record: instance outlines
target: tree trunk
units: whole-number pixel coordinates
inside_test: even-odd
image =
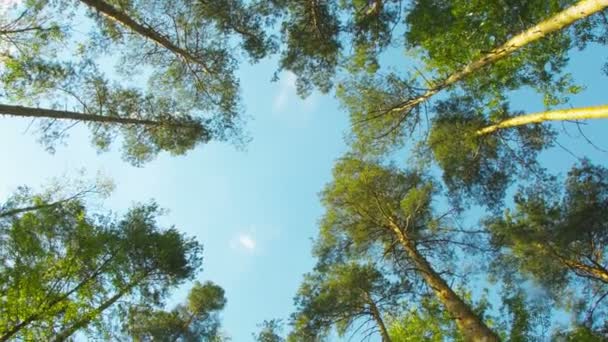
[[[535,123],[541,123],[547,121],[579,120],[588,119],[593,119],[608,118],[608,105],[600,105],[602,106],[587,107],[549,111],[524,115],[519,116],[507,119],[496,124],[488,126],[477,131],[477,135],[484,135],[489,134],[501,129],[525,125]]]
[[[77,321],[75,323],[61,331],[56,335],[53,341],[56,342],[64,341],[78,331],[78,330],[86,328],[90,323],[104,311],[110,307],[121,298],[128,293],[143,280],[149,275],[146,273],[141,276],[137,278],[113,296],[103,303],[103,304],[84,315]]]
[[[41,118],[64,120],[68,120],[88,122],[119,124],[127,124],[153,126],[160,126],[166,124],[160,121],[159,121],[111,116],[106,116],[79,112],[55,110],[51,109],[28,107],[8,105],[0,104],[0,115],[5,115],[22,117]]]
[[[49,208],[51,208],[57,206],[62,203],[69,201],[70,200],[62,200],[60,201],[48,204],[38,205],[26,207],[12,209],[5,211],[4,212],[0,211],[0,218],[5,217],[17,215],[21,213]]]
[[[176,45],[163,35],[152,28],[139,23],[127,14],[123,12],[102,0],[80,0],[81,2],[98,11],[110,19],[148,39],[188,61],[195,63],[203,67],[206,73],[210,73],[208,67],[198,58],[188,51]]]
[[[407,101],[402,105],[393,109],[388,113],[408,111],[427,100],[440,91],[460,81],[466,77],[491,64],[513,53],[519,49],[548,35],[549,34],[565,28],[579,20],[583,19],[608,7],[608,0],[583,0],[526,30],[513,37],[499,47],[494,49],[482,57],[470,63],[460,70],[452,74],[446,79],[433,85],[433,87],[420,96]]]
[[[428,262],[419,252],[414,244],[399,227],[393,225],[391,227],[401,244],[427,284],[433,291],[449,313],[454,318],[459,329],[468,341],[483,342],[489,342],[500,341],[499,337],[489,328],[485,324],[472,310],[469,305],[464,302],[439,275]]]
[[[385,342],[392,342],[392,341],[388,333],[388,331],[376,304],[370,297],[366,294],[369,301],[370,309],[372,313],[373,318],[377,325],[380,331],[382,337],[382,341]]]
[[[608,271],[604,268],[590,266],[575,260],[568,259],[561,257],[559,258],[562,262],[576,273],[596,279],[608,285]]]

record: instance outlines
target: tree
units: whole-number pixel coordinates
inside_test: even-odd
[[[443,226],[440,219],[434,217],[430,202],[435,191],[433,182],[419,173],[402,171],[394,167],[384,167],[378,164],[363,161],[350,156],[342,159],[334,168],[334,181],[323,192],[323,202],[327,211],[321,224],[321,238],[333,241],[344,240],[351,250],[362,252],[375,248],[394,253],[408,260],[414,268],[415,272],[435,295],[455,321],[462,334],[468,339],[480,341],[496,341],[498,337],[457,293],[451,288],[429,261],[432,257],[429,253],[435,250],[437,254],[452,241],[447,237],[434,236],[433,230]]]
[[[321,268],[310,274],[306,275],[295,299],[297,311],[292,317],[294,328],[292,335],[297,340],[320,340],[328,335],[332,327],[336,328],[339,335],[343,336],[350,330],[358,331],[367,336],[379,331],[383,341],[388,342],[392,341],[388,333],[385,313],[397,311],[401,300],[410,287],[407,282],[392,282],[371,264],[359,264],[352,262],[345,264],[339,264]],[[366,326],[371,322],[372,328]]]
[[[0,254],[0,340],[4,341],[16,338],[28,340],[64,340],[78,331],[97,331],[101,334],[105,328],[104,320],[120,311],[116,309],[123,305],[146,303],[159,306],[168,291],[195,275],[201,265],[201,245],[194,240],[185,237],[174,228],[162,229],[154,222],[161,209],[154,203],[134,207],[119,221],[108,215],[92,214],[87,211],[81,197],[58,202],[44,202],[45,196],[25,195],[21,193],[16,207],[27,207],[35,209],[15,212],[0,219],[0,235],[4,246]]]
[[[480,129],[476,132],[479,135],[484,135],[493,133],[501,129],[510,128],[518,126],[540,123],[551,121],[580,120],[608,118],[608,106],[604,105],[587,107],[549,111],[545,112],[529,114],[524,115],[507,119]]]
[[[0,114],[41,119],[42,142],[51,144],[62,138],[68,129],[81,122],[91,127],[94,145],[100,150],[105,151],[119,132],[123,136],[125,158],[138,166],[154,157],[160,150],[182,155],[198,144],[212,140],[240,142],[245,138],[240,131],[242,120],[237,80],[234,75],[236,61],[231,44],[235,35],[243,38],[242,47],[255,62],[274,49],[274,42],[264,35],[262,17],[237,0],[217,2],[127,2],[82,1],[104,15],[104,17],[95,16],[98,28],[86,42],[69,39],[77,9],[71,1],[32,1],[24,4],[22,13],[9,23],[20,28],[0,33],[6,40],[7,48],[2,60],[4,66],[0,78],[7,92]],[[119,84],[110,82],[94,65],[97,55],[108,52],[116,60],[122,54],[117,75],[127,78]],[[77,46],[74,58],[63,62],[55,50],[64,45]],[[149,75],[147,90],[140,86],[125,86],[136,75]],[[51,31],[60,45],[44,41]],[[22,49],[23,44],[36,47],[36,49]],[[43,32],[47,35],[39,38],[33,34]],[[45,26],[48,17],[55,21]],[[73,121],[70,125],[59,125],[66,121]],[[145,78],[137,83],[145,84]]]
[[[221,336],[219,331],[220,325],[218,314],[224,307],[226,303],[223,289],[210,281],[205,283],[195,282],[189,293],[186,303],[176,306],[172,311],[157,310],[150,308],[134,307],[130,309],[127,330],[130,337],[136,341],[219,341]]]
[[[444,310],[439,302],[428,297],[422,299],[419,308],[413,308],[390,323],[389,333],[395,341],[406,342],[412,342],[421,340],[439,342],[448,340],[453,341],[463,341],[463,338],[448,313]]]
[[[399,20],[402,8],[400,0],[354,1],[317,1],[273,0],[266,13],[270,17],[281,19],[281,34],[284,47],[281,53],[279,69],[293,72],[297,77],[296,85],[299,95],[306,96],[316,87],[323,92],[327,92],[332,88],[335,75],[344,66],[353,71],[374,72],[378,67],[378,55],[387,48],[392,40],[392,30]]]
[[[421,114],[427,109],[424,105],[436,94],[442,90],[463,91],[466,95],[475,98],[483,108],[495,108],[505,100],[508,92],[526,87],[530,87],[543,95],[545,106],[550,107],[566,102],[569,95],[580,91],[580,87],[574,84],[571,76],[562,72],[568,61],[567,52],[576,46],[582,49],[591,38],[585,39],[585,35],[594,36],[603,25],[590,16],[605,9],[608,4],[600,1],[581,1],[566,7],[572,2],[548,1],[471,2],[456,1],[416,1],[407,16],[406,46],[417,53],[430,74],[429,78],[419,69],[398,74],[376,75],[350,75],[338,90],[338,95],[350,113],[355,143],[355,147],[369,153],[381,154],[392,148],[403,146],[405,136],[412,136],[414,130],[421,122]]]
[[[436,115],[433,119],[428,137],[419,150],[432,158],[443,172],[442,176],[453,204],[460,207],[470,201],[494,209],[500,208],[507,188],[516,181],[523,182],[527,179],[533,182],[542,181],[548,177],[537,161],[537,155],[546,148],[551,147],[556,137],[555,131],[545,125],[535,124],[518,126],[511,129],[497,131],[492,134],[479,134],[485,127],[492,127],[492,122],[507,122],[518,115],[509,109],[508,103],[503,103],[495,108],[483,108],[477,100],[468,96],[456,96],[438,102],[434,108]]]
[[[262,322],[259,326],[261,328],[260,332],[256,334],[252,334],[255,341],[258,342],[283,342],[286,340],[280,335],[282,328],[282,324],[281,320],[274,319],[270,320],[266,320]]]
[[[486,227],[492,234],[492,243],[499,248],[501,252],[493,270],[499,273],[517,270],[530,277],[547,289],[563,304],[576,297],[576,293],[589,295],[584,305],[588,310],[582,320],[592,325],[594,311],[603,310],[601,305],[607,291],[608,271],[605,267],[606,235],[607,222],[603,214],[608,209],[608,170],[600,166],[594,166],[588,161],[584,161],[569,172],[563,191],[557,185],[536,187],[522,190],[515,195],[515,208],[506,212],[504,216],[489,217],[485,222]],[[578,288],[581,292],[577,291],[567,296],[568,291]]]

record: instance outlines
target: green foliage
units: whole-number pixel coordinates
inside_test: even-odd
[[[325,93],[333,86],[331,81],[339,61],[339,53],[341,45],[338,39],[340,27],[336,12],[336,0],[323,1],[276,0],[277,14],[286,16],[281,25],[282,39],[287,48],[281,53],[280,68],[294,72],[298,77],[296,85],[299,95],[309,95],[314,85]]]
[[[460,69],[469,62],[476,60],[502,44],[515,35],[573,4],[574,1],[549,0],[538,0],[531,1],[511,0],[498,2],[476,1],[431,1],[416,1],[406,18],[408,29],[406,36],[406,45],[410,48],[421,50],[426,66],[442,78]],[[545,96],[547,106],[556,105],[564,101],[558,95],[558,90],[563,90],[566,96],[569,85],[559,85],[567,79],[560,78],[560,74],[567,63],[567,52],[571,47],[572,42],[567,30],[553,34],[519,50],[513,55],[497,62],[482,72],[476,73],[466,80],[462,86],[474,97],[495,96],[508,91],[528,86],[537,90]]]
[[[394,341],[405,342],[414,342],[422,340],[433,342],[442,342],[447,340],[456,342],[464,340],[451,317],[443,308],[439,302],[428,297],[425,297],[420,300],[419,307],[411,309],[397,319],[391,322],[389,330],[389,334]]]
[[[9,67],[0,79],[10,92],[7,98],[23,103],[33,105],[41,98],[46,98],[51,108],[61,108],[63,103],[74,101],[78,103],[77,108],[82,115],[72,119],[78,122],[79,118],[90,127],[92,142],[100,151],[106,151],[117,134],[122,137],[124,159],[138,166],[150,160],[160,152],[165,151],[175,155],[181,155],[192,149],[199,143],[205,143],[212,139],[222,139],[222,123],[189,114],[201,111],[193,103],[177,102],[169,96],[146,94],[136,88],[126,88],[106,80],[93,64],[86,62],[79,65],[73,65],[69,63],[47,63],[40,59],[28,59],[22,60],[11,60]],[[64,137],[67,130],[75,123],[63,122],[42,117],[40,123],[40,140],[52,152],[56,143]],[[117,121],[123,119],[139,119],[139,124],[125,124]],[[86,115],[98,116],[108,119],[103,121],[96,118],[90,118]]]
[[[211,140],[243,143],[246,139],[241,130],[243,118],[239,95],[239,82],[234,74],[237,60],[234,51],[243,50],[256,62],[277,49],[276,43],[263,31],[267,24],[259,4],[246,4],[239,0],[211,1],[98,1],[93,3],[112,6],[120,15],[112,19],[99,13],[89,13],[96,23],[86,42],[80,41],[78,35],[68,35],[74,28],[73,17],[80,15],[77,2],[61,1],[29,1],[24,4],[24,12],[13,20],[0,21],[0,38],[10,53],[3,54],[0,79],[7,92],[0,95],[17,104],[60,109],[74,108],[76,112],[113,118],[128,118],[157,122],[153,124],[145,122],[126,124],[111,120],[93,123],[84,115],[81,120],[90,126],[94,145],[103,152],[116,137],[122,136],[124,158],[138,166],[150,160],[162,150],[178,156],[185,153],[197,145]],[[55,119],[41,121],[41,141],[53,152],[55,143],[60,142],[74,123],[63,124]],[[120,59],[117,68],[120,83],[111,83],[94,65],[101,54]],[[66,46],[79,50],[66,63],[57,48]],[[136,88],[128,86],[134,76],[143,76]],[[124,17],[140,26],[140,31],[119,20]],[[147,76],[148,86],[143,88]]]
[[[501,248],[501,254],[495,265],[495,272],[509,272],[516,268],[535,280],[567,303],[569,298],[562,292],[568,290],[568,285],[578,285],[601,293],[605,292],[608,281],[608,273],[603,266],[605,262],[607,224],[604,213],[608,210],[608,170],[602,167],[592,165],[588,161],[584,161],[569,172],[563,193],[555,184],[549,188],[537,187],[521,191],[515,197],[515,210],[505,212],[504,217],[494,217],[486,220],[485,225],[493,235],[492,242],[495,246]]]
[[[130,337],[136,341],[219,341],[221,337],[219,329],[220,325],[218,314],[224,307],[227,302],[222,288],[210,282],[203,284],[195,282],[190,292],[186,303],[177,306],[171,311],[156,310],[148,307],[134,307],[130,308],[128,323],[125,329]]]
[[[4,242],[0,255],[0,339],[48,340],[60,333],[67,337],[79,330],[103,330],[107,317],[122,305],[160,305],[168,292],[185,280],[192,278],[201,266],[201,245],[194,240],[185,237],[174,228],[162,229],[156,224],[156,216],[161,212],[156,204],[139,205],[132,208],[119,221],[108,215],[88,213],[81,198],[75,198],[50,204],[41,196],[25,193],[13,198],[12,206],[33,209],[0,218],[0,239]],[[119,298],[121,305],[114,305]]]
[[[336,95],[340,100],[344,108],[348,110],[352,124],[352,133],[355,138],[352,142],[354,149],[363,153],[374,155],[379,155],[394,148],[400,148],[403,144],[403,131],[411,132],[418,123],[420,114],[417,108],[406,114],[393,110],[403,104],[403,98],[417,93],[418,89],[413,81],[402,78],[392,73],[385,76],[378,76],[366,75],[354,77],[350,80],[339,85],[336,91]]]
[[[432,183],[422,175],[414,172],[406,172],[393,167],[385,167],[371,162],[367,162],[351,157],[345,157],[337,163],[334,169],[334,181],[325,190],[322,195],[322,200],[326,208],[326,213],[321,223],[320,232],[320,241],[343,237],[351,241],[352,249],[366,251],[378,244],[388,247],[393,244],[393,232],[387,228],[392,223],[402,227],[407,227],[408,232],[413,238],[423,234],[432,218],[430,198],[433,191]]]
[[[378,270],[370,264],[359,264],[353,262],[346,264],[340,264],[322,268],[313,273],[307,274],[295,298],[296,312],[292,317],[294,329],[292,336],[295,340],[310,341],[316,341],[326,339],[331,329],[335,328],[339,336],[343,336],[350,330],[357,329],[358,325],[371,321],[378,325],[384,318],[380,316],[398,310],[401,300],[410,287],[407,281],[401,282],[391,282]]]
[[[571,330],[559,331],[555,333],[553,337],[553,341],[560,342],[603,342],[608,341],[605,333],[594,331],[584,326],[577,326]]]
[[[378,55],[387,48],[393,39],[392,31],[398,23],[402,8],[399,0],[377,1],[365,1],[361,0],[349,1],[340,0],[316,1],[274,0],[272,15],[281,18],[281,31],[284,48],[281,54],[280,69],[293,72],[297,77],[297,90],[300,95],[307,97],[315,86],[322,92],[328,92],[333,85],[335,77],[341,67],[346,67],[349,71],[373,73],[379,68]]]
[[[508,186],[517,180],[532,178],[541,182],[545,176],[536,159],[539,152],[551,145],[554,135],[548,127],[539,124],[521,126],[511,129],[502,130],[489,134],[479,135],[478,130],[494,123],[520,114],[510,112],[506,103],[497,104],[485,110],[472,97],[453,97],[447,100],[439,102],[435,107],[436,116],[433,121],[431,131],[428,138],[428,145],[435,160],[443,172],[443,178],[453,203],[459,206],[468,199],[495,209],[501,204]]]
[[[253,335],[254,340],[257,342],[285,342],[285,339],[280,335],[282,328],[282,321],[275,319],[269,321],[265,320],[258,326],[262,328],[259,333]]]

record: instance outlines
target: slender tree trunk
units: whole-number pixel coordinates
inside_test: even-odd
[[[590,266],[581,262],[573,260],[560,257],[560,260],[567,266],[575,272],[579,272],[583,275],[587,275],[600,281],[604,283],[608,284],[608,271],[603,268]]]
[[[0,104],[0,115],[4,115],[35,118],[41,118],[90,122],[117,124],[127,124],[151,126],[160,126],[166,124],[160,121],[131,118],[98,115],[79,112],[55,110],[51,109],[28,107],[8,105]]]
[[[98,307],[84,315],[77,321],[57,334],[53,341],[56,342],[64,341],[79,330],[85,328],[104,311],[110,307],[121,298],[128,293],[144,279],[149,275],[146,272],[145,274],[137,278]]]
[[[473,312],[469,305],[464,302],[439,275],[428,262],[419,252],[414,244],[400,228],[395,225],[391,227],[401,244],[427,284],[434,292],[440,301],[455,320],[458,327],[468,341],[483,342],[489,342],[500,341],[499,337]]]
[[[372,316],[378,327],[380,331],[382,337],[382,341],[385,342],[392,342],[392,341],[388,333],[388,331],[385,325],[380,312],[375,302],[370,298],[369,294],[366,293],[366,297],[370,306],[370,309],[372,313]]]
[[[51,208],[56,206],[62,203],[69,201],[70,200],[62,200],[60,201],[48,204],[32,206],[27,207],[17,208],[5,211],[0,211],[0,218],[5,217],[17,215],[21,213],[32,211],[39,210],[47,208]]]
[[[83,280],[76,286],[72,289],[63,295],[40,308],[38,312],[28,317],[16,325],[12,327],[9,331],[5,332],[0,338],[0,342],[4,342],[10,339],[21,330],[33,322],[40,319],[45,313],[45,311],[50,309],[68,298],[86,285],[92,280],[99,276],[105,267],[114,257],[112,254],[108,259],[103,262],[101,266],[96,269],[93,273]]]
[[[485,127],[477,131],[477,135],[483,135],[490,134],[501,129],[536,123],[541,123],[547,121],[552,121],[575,120],[608,118],[608,105],[600,105],[602,106],[586,107],[549,111],[524,115],[519,116],[507,119],[496,124]]]
[[[408,111],[418,105],[426,101],[440,91],[460,81],[466,77],[491,64],[499,60],[508,56],[521,48],[546,36],[551,33],[564,29],[579,20],[583,19],[608,7],[608,0],[583,0],[526,30],[513,37],[501,46],[494,49],[482,57],[470,63],[460,70],[452,74],[446,79],[435,84],[423,94],[417,97],[407,101],[401,106],[391,110],[390,112],[399,112]]]
[[[52,208],[65,203],[75,200],[82,197],[86,194],[95,190],[90,189],[89,190],[85,190],[66,198],[50,203],[38,205],[34,205],[26,207],[15,208],[4,211],[0,210],[0,218],[5,217],[17,215],[26,212],[39,210],[48,208]]]
[[[100,0],[80,0],[81,2],[98,11],[107,17],[125,27],[152,41],[162,47],[185,59],[186,60],[199,65],[208,73],[210,73],[209,69],[201,59],[196,57],[190,52],[178,46],[160,33],[148,26],[139,23],[127,14],[104,1]]]

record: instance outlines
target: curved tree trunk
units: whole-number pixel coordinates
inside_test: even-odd
[[[387,329],[379,309],[375,302],[372,298],[369,293],[365,292],[363,294],[370,308],[372,317],[376,323],[382,337],[382,342],[392,342],[392,341],[388,333],[388,329]]]
[[[599,12],[608,7],[608,0],[582,0],[577,3],[513,37],[501,46],[494,49],[487,54],[476,60],[468,64],[462,69],[452,74],[446,79],[435,84],[423,94],[407,101],[402,105],[393,109],[388,113],[408,111],[420,104],[426,101],[440,91],[460,81],[466,77],[491,64],[499,60],[508,56],[521,48],[546,36],[551,33],[561,30],[571,25],[577,21]]]
[[[392,342],[392,341],[388,333],[388,331],[379,311],[375,303],[371,302],[373,303],[370,303],[370,310],[371,308],[373,318],[378,326],[382,339],[383,342]]]
[[[401,244],[426,283],[433,291],[439,300],[450,314],[454,318],[459,329],[468,341],[483,342],[495,342],[500,341],[499,337],[474,313],[468,304],[466,304],[436,272],[426,259],[420,253],[414,244],[399,227],[392,225],[392,229]]]
[[[130,16],[104,1],[100,0],[80,0],[81,2],[98,11],[110,19],[148,39],[188,61],[202,66],[206,73],[210,73],[208,68],[205,63],[204,63],[190,52],[180,47],[152,28],[141,24],[132,18]]]
[[[575,120],[608,118],[608,105],[600,105],[602,106],[586,107],[542,112],[518,116],[504,120],[496,124],[485,127],[477,131],[477,135],[483,135],[490,134],[498,130],[535,123],[541,123],[547,121],[552,121]]]

